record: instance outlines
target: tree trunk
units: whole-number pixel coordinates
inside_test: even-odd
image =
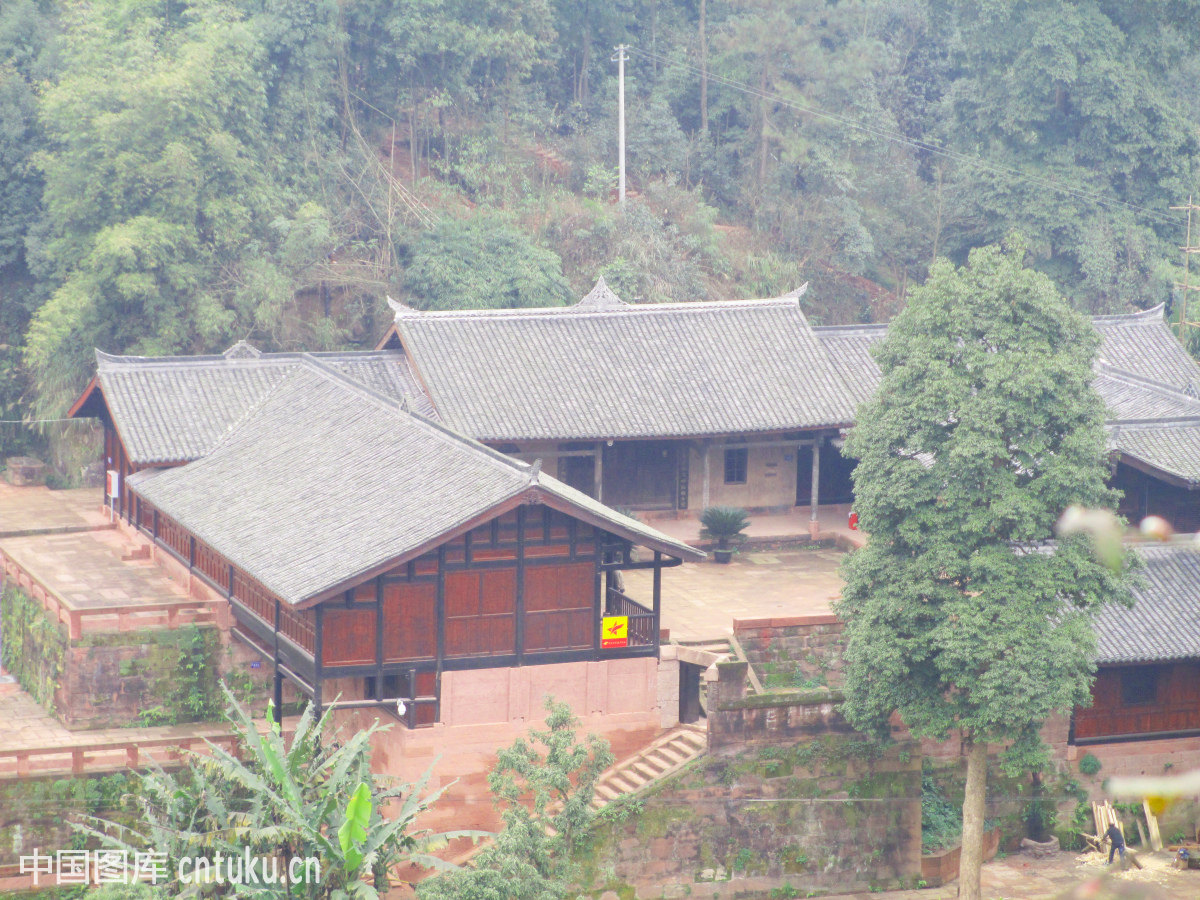
[[[963,900],[981,900],[981,868],[982,864],[986,792],[987,742],[970,742],[967,746],[967,770],[963,811],[963,826],[959,876],[959,897]]]

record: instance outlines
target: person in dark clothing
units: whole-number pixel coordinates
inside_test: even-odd
[[[1124,836],[1121,828],[1114,823],[1110,825],[1104,836],[1111,842],[1109,858],[1108,862],[1111,864],[1115,854],[1119,853],[1123,865],[1126,848]]]

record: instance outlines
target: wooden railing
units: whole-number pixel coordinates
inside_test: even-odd
[[[140,739],[126,743],[103,743],[23,748],[14,750],[0,750],[0,780],[70,772],[76,776],[90,773],[123,771],[143,767],[152,761],[164,767],[182,765],[184,750],[208,754],[208,741],[232,752],[237,743],[231,734],[214,733],[205,735]]]
[[[152,536],[156,528],[158,541],[172,551],[189,571],[201,574],[223,594],[229,594],[232,586],[232,596],[270,626],[275,627],[276,597],[258,582],[230,563],[226,558],[161,512],[155,513],[150,505],[144,501],[139,504],[142,518],[151,524],[145,530]],[[311,653],[315,652],[315,626],[310,618],[288,606],[281,606],[279,626],[280,632]]]
[[[1075,738],[1077,742],[1093,742],[1114,737],[1200,731],[1200,709],[1194,701],[1170,705],[1156,705],[1141,709],[1137,708],[1102,709],[1098,708],[1078,709],[1075,714]]]
[[[611,616],[628,616],[628,647],[651,646],[655,643],[654,612],[616,589],[609,589],[604,615]]]

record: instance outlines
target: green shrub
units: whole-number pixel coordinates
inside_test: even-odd
[[[702,526],[700,536],[705,539],[716,539],[719,548],[726,549],[732,541],[744,539],[743,531],[749,524],[749,519],[745,510],[737,507],[721,506],[710,506],[703,510],[700,518]]]
[[[947,848],[957,843],[960,839],[962,828],[962,810],[949,800],[935,780],[931,768],[924,764],[922,775],[922,851],[926,853]]]
[[[1080,773],[1086,776],[1094,776],[1102,769],[1102,762],[1094,755],[1090,753],[1086,753],[1079,761],[1078,766]]]

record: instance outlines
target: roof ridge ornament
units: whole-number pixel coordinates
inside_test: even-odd
[[[603,276],[601,274],[592,290],[571,308],[576,311],[597,311],[616,310],[626,308],[630,305],[621,299],[607,284]]]
[[[795,289],[782,295],[780,299],[794,299],[798,300],[806,294],[810,283],[806,281],[802,285]]]
[[[394,314],[397,319],[403,316],[410,316],[419,315],[419,310],[393,298],[389,295],[385,295],[386,301],[389,307],[393,310]]]
[[[536,458],[532,464],[530,470],[530,485],[538,485],[543,462],[542,458]]]
[[[227,359],[244,359],[259,358],[263,355],[261,351],[244,339],[240,339],[221,354]]]

